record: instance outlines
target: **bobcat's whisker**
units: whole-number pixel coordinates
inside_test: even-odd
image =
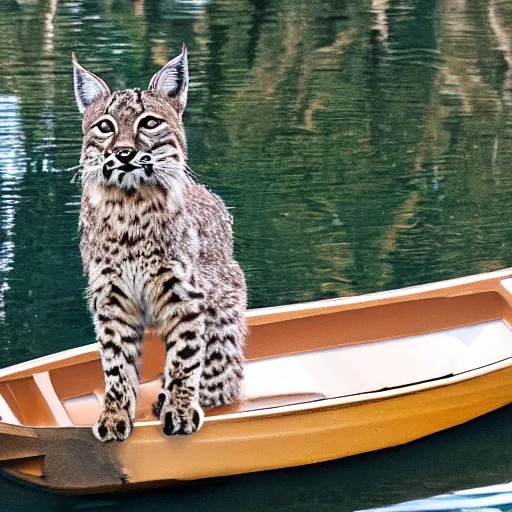
[[[77,164],[79,165],[72,166],[64,169],[60,169],[60,172],[65,172],[74,170],[78,169],[82,167],[82,164]]]
[[[172,189],[172,183],[169,182],[169,178],[172,178],[172,181],[179,182],[185,186],[189,184],[194,183],[190,176],[183,172],[178,172],[181,170],[167,166],[154,165],[153,169],[154,171],[155,177],[165,184],[167,189]]]
[[[179,154],[175,151],[168,151],[168,152],[156,155],[154,159],[155,162],[164,162],[173,157]]]
[[[102,175],[101,174],[102,165],[98,164],[99,165],[86,165],[84,164],[74,175],[70,183],[75,183],[77,176],[79,177],[78,181],[83,182],[87,180],[89,181],[93,181],[98,179],[98,175]]]
[[[186,162],[185,165],[185,169],[188,174],[192,176],[197,177],[199,176],[199,173],[198,173],[192,169],[191,168]]]

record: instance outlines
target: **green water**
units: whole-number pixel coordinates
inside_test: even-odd
[[[252,308],[383,290],[512,266],[512,2],[475,0],[431,1],[253,0],[187,1],[155,0],[0,0],[0,367],[93,341],[93,331],[83,297],[84,287],[76,232],[80,190],[69,167],[77,165],[81,142],[80,118],[72,96],[70,52],[75,49],[82,63],[104,78],[114,88],[145,86],[152,74],[186,42],[189,48],[191,87],[186,122],[191,168],[225,200],[235,218],[236,252],[247,277]],[[451,490],[512,481],[512,410],[506,409],[451,431],[400,448],[309,467],[215,480],[182,488],[124,496],[64,499],[0,479],[1,510],[84,510],[122,507],[127,510],[240,510],[347,511],[413,499]]]

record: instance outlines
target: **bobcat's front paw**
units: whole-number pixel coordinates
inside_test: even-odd
[[[98,420],[92,429],[94,434],[97,439],[103,442],[108,442],[113,440],[122,441],[128,438],[132,430],[133,423],[127,411],[123,409],[121,409],[114,411],[104,411],[100,416]]]
[[[189,435],[199,430],[203,424],[204,418],[204,414],[199,404],[195,403],[190,405],[187,407],[175,407],[166,404],[162,404],[160,417],[164,435]]]

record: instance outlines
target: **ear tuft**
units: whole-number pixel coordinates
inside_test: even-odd
[[[181,116],[186,106],[189,80],[188,71],[187,48],[183,42],[181,53],[172,59],[153,76],[149,84],[148,89],[164,94],[177,101],[178,109]]]
[[[75,96],[78,107],[81,113],[83,114],[87,107],[100,97],[107,97],[111,94],[110,90],[103,80],[97,76],[83,68],[78,62],[75,53],[72,53],[73,65],[73,80]]]

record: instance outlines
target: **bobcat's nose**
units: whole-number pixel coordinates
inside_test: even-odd
[[[125,164],[129,163],[135,156],[137,152],[137,150],[130,148],[119,148],[115,153],[116,158],[122,163]]]

